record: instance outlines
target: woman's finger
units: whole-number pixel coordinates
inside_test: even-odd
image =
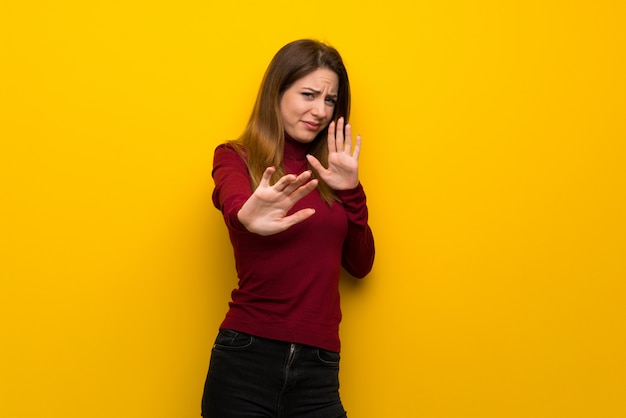
[[[350,124],[346,124],[345,128],[345,132],[344,151],[347,152],[349,156],[350,155],[352,154],[352,137],[351,126]]]
[[[335,148],[337,152],[342,152],[344,149],[344,123],[345,121],[343,117],[340,117],[337,123],[337,125],[335,131]]]
[[[290,187],[291,184],[295,182],[297,178],[295,175],[291,174],[287,174],[279,179],[273,186],[274,190],[278,191],[279,192],[283,192]]]
[[[282,190],[284,194],[290,195],[303,184],[311,177],[311,171],[307,170],[299,175],[293,179],[293,182],[291,182]]]
[[[311,192],[317,187],[318,183],[318,179],[314,179],[303,185],[294,191],[290,196],[292,203],[294,204],[305,196]]]
[[[287,216],[282,219],[280,229],[281,231],[287,229],[292,226],[303,221],[312,216],[316,211],[312,208],[305,208],[307,209],[302,209],[296,212],[291,215]]]
[[[270,181],[271,177],[274,173],[276,171],[275,167],[271,166],[273,167],[267,167],[263,174],[263,175],[259,184],[260,187],[269,187],[270,185]]]
[[[334,121],[333,121],[329,124],[328,131],[328,148],[330,153],[335,152],[336,152],[335,134],[336,130],[336,125]]]
[[[307,154],[307,159],[312,168],[319,174],[320,174],[326,171],[325,167],[321,164],[317,158],[310,154]]]
[[[360,152],[361,144],[361,136],[359,135],[357,135],[355,143],[354,150],[352,155],[354,159],[358,160]]]

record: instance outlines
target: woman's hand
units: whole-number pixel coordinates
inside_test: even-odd
[[[347,190],[355,188],[359,184],[358,173],[358,160],[360,149],[361,138],[357,135],[354,147],[352,147],[352,138],[351,125],[345,125],[345,140],[344,137],[344,119],[342,116],[335,126],[335,122],[331,122],[328,129],[328,147],[329,151],[328,160],[328,169],[324,168],[317,158],[311,155],[307,155],[307,158],[312,167],[316,170],[321,179],[325,181],[333,190]]]
[[[279,233],[296,224],[305,220],[314,214],[316,210],[309,208],[300,210],[288,216],[287,213],[298,201],[316,188],[318,181],[314,179],[307,182],[311,176],[311,171],[306,171],[297,176],[290,174],[283,176],[274,185],[270,187],[270,178],[275,171],[275,167],[269,167],[265,171],[259,185],[252,195],[244,204],[237,214],[239,220],[248,231],[265,236]]]

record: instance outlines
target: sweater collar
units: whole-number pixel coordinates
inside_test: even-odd
[[[292,138],[285,132],[284,151],[284,159],[301,160],[305,160],[309,149],[310,145],[309,143],[302,143],[297,141]]]

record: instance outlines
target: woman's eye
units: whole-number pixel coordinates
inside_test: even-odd
[[[328,104],[335,105],[337,100],[334,98],[327,98],[326,101]]]
[[[314,97],[313,93],[307,92],[303,92],[302,94],[303,96],[308,98],[312,98]]]

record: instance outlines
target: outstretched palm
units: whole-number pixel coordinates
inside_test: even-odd
[[[344,119],[343,117],[338,120],[337,124],[331,122],[328,129],[328,168],[323,167],[319,160],[311,155],[307,156],[308,160],[311,165],[317,172],[321,179],[329,185],[333,190],[346,190],[355,188],[359,184],[358,173],[358,160],[360,149],[360,145],[361,137],[357,136],[353,147],[352,138],[351,125],[345,124],[345,137],[344,134]]]
[[[301,222],[314,214],[314,209],[310,208],[300,210],[288,216],[288,211],[302,198],[316,188],[317,180],[308,181],[311,176],[311,171],[306,171],[297,176],[290,174],[281,177],[274,185],[270,185],[270,178],[275,171],[275,167],[269,167],[265,171],[259,185],[251,196],[244,204],[237,214],[238,218],[248,231],[261,235],[271,235],[283,231],[297,223]]]

